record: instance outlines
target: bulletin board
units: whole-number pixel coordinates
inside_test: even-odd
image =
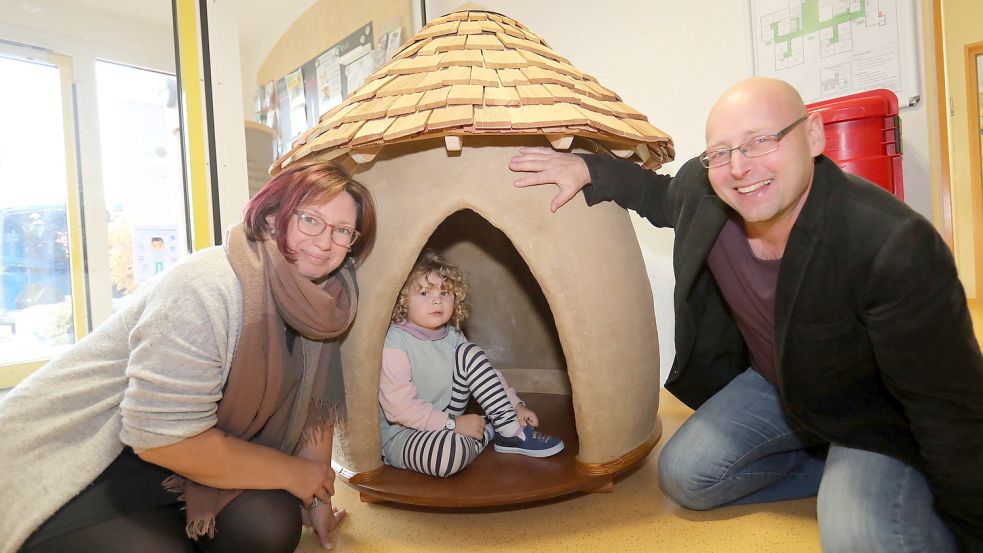
[[[255,121],[274,130],[274,156],[287,152],[292,141],[317,123],[322,114],[339,104],[361,85],[369,74],[386,63],[405,41],[423,25],[419,2],[415,0],[374,0],[370,2],[350,0],[320,0],[297,20],[276,44],[258,71],[255,109]]]
[[[750,14],[755,74],[784,80],[796,86],[806,104],[879,88],[891,89],[897,96],[901,107],[916,106],[921,99],[921,84],[918,60],[915,3],[907,0],[750,0]]]

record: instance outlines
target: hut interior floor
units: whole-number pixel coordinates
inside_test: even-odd
[[[659,401],[664,434],[653,452],[637,467],[615,481],[612,493],[584,493],[523,507],[456,511],[423,509],[386,503],[361,503],[357,492],[339,480],[334,503],[347,509],[348,517],[334,533],[334,551],[359,553],[383,553],[534,552],[649,552],[653,551],[787,553],[820,553],[814,498],[757,505],[727,507],[707,512],[688,511],[672,503],[660,490],[657,475],[657,459],[662,446],[692,412],[664,390]],[[978,341],[983,345],[983,301],[970,301]],[[313,553],[320,550],[315,537],[306,529],[298,553]]]

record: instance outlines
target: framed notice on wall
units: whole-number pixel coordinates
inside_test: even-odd
[[[363,84],[369,75],[387,62],[409,36],[423,24],[419,3],[414,0],[378,0],[359,10],[343,10],[345,4],[358,4],[362,0],[321,0],[289,30],[288,34],[307,36],[316,47],[307,50],[320,53],[300,63],[289,51],[272,51],[266,63],[278,67],[271,71],[259,71],[271,80],[258,84],[255,120],[274,129],[275,140],[274,149],[277,156],[288,150],[292,141],[317,124],[321,115],[341,103]],[[319,15],[331,16],[330,33],[320,32]],[[291,61],[279,62],[281,58]]]
[[[782,79],[794,85],[807,103],[833,98],[878,88],[885,88],[894,91],[902,107],[914,106],[919,102],[921,94],[918,64],[916,55],[915,8],[911,0],[750,0],[751,34],[756,75]]]

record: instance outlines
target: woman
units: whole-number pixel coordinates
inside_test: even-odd
[[[369,192],[337,167],[323,162],[293,165],[274,178],[246,205],[244,222],[230,230],[225,246],[201,250],[170,270],[85,339],[23,381],[0,404],[0,533],[5,538],[1,551],[135,551],[188,552],[262,551],[293,552],[299,540],[302,522],[312,526],[323,546],[330,546],[328,535],[345,514],[331,505],[334,475],[330,467],[333,423],[344,411],[344,391],[336,338],[350,326],[358,301],[353,268],[371,251],[375,235],[375,209]]]

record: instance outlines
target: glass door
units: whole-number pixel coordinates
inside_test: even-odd
[[[29,371],[38,360],[50,358],[85,334],[88,328],[84,289],[83,250],[79,211],[70,60],[66,57],[4,45],[0,51],[0,81],[12,85],[0,87],[0,105],[8,106],[4,127],[14,131],[0,133],[0,309],[0,364],[12,364]]]
[[[84,2],[45,0],[50,9],[38,10],[30,3],[14,3],[0,12],[0,103],[6,108],[0,136],[0,390],[8,388],[91,331],[127,302],[144,282],[188,254],[190,239],[182,147],[182,125],[178,107],[172,3],[99,2],[98,10]]]
[[[177,82],[174,75],[98,60],[95,67],[98,103],[103,192],[108,220],[109,266],[113,311],[124,304],[127,297],[138,289],[141,284],[187,255],[189,250],[180,136],[180,118],[177,105]]]

